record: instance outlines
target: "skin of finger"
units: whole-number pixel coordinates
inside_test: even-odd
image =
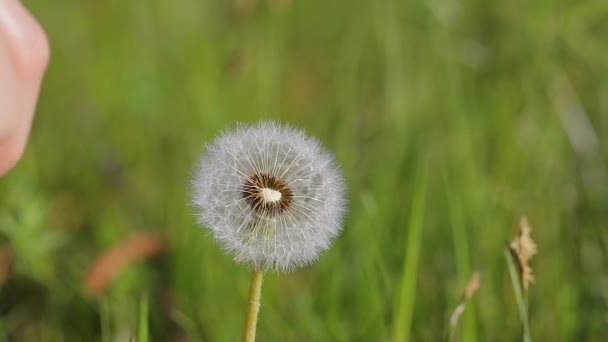
[[[13,64],[17,71],[18,77],[38,79],[40,72],[46,68],[49,58],[49,49],[47,36],[39,24],[29,12],[19,1],[11,0],[0,0],[0,34],[5,36],[9,50],[12,54]]]
[[[8,138],[9,135],[18,127],[17,104],[16,93],[17,89],[15,77],[7,46],[2,36],[0,36],[0,119],[0,143]]]
[[[49,47],[47,37],[38,23],[18,1],[4,1],[0,0],[0,37],[3,41],[5,53],[9,56],[2,63],[7,64],[7,59],[11,62],[8,68],[12,68],[14,77],[13,96],[13,101],[8,103],[13,103],[14,110],[11,118],[7,118],[6,133],[0,136],[0,175],[2,175],[18,161],[23,153],[29,133],[41,83],[49,58]],[[7,111],[7,116],[12,115]]]
[[[0,176],[4,175],[13,168],[22,157],[27,141],[30,129],[31,122],[25,121],[21,127],[19,127],[11,137],[0,142]]]

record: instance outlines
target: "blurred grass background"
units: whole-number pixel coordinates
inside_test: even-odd
[[[196,226],[188,202],[188,184],[197,154],[218,132],[237,123],[273,118],[304,128],[335,152],[349,184],[350,210],[343,234],[317,264],[290,274],[266,276],[258,334],[259,341],[437,341],[443,337],[449,317],[474,269],[483,272],[480,290],[468,305],[456,336],[459,341],[519,341],[521,326],[503,254],[504,243],[517,233],[519,216],[527,214],[540,252],[533,262],[537,281],[530,289],[530,326],[534,341],[603,341],[608,331],[608,56],[608,4],[605,0],[484,1],[477,0],[351,1],[289,0],[177,1],[54,1],[30,0],[25,2],[47,30],[53,50],[27,154],[17,168],[0,180],[0,278],[5,278],[0,293],[0,341],[124,341],[146,330],[153,341],[232,341],[240,339],[249,273],[221,252],[206,231]],[[141,231],[157,232],[166,238],[165,251],[146,261],[130,263],[98,296],[92,297],[82,288],[91,266],[110,248]]]

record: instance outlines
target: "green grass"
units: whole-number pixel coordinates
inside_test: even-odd
[[[306,129],[333,151],[347,178],[350,204],[344,231],[331,250],[312,266],[289,274],[266,276],[258,332],[259,341],[436,341],[442,338],[449,318],[471,273],[478,268],[483,274],[481,287],[466,308],[455,341],[521,341],[521,322],[503,253],[505,241],[517,234],[519,216],[527,214],[540,251],[532,263],[537,277],[529,292],[529,325],[533,341],[603,341],[607,329],[608,223],[608,58],[608,4],[604,1],[409,1],[257,1],[252,11],[232,4],[251,1],[30,1],[26,2],[50,35],[52,54],[27,152],[18,167],[0,180],[0,248],[9,248],[14,258],[10,274],[0,291],[0,335],[19,341],[111,341],[148,332],[149,340],[237,341],[240,337],[249,279],[248,271],[223,254],[206,231],[195,225],[187,189],[193,165],[205,142],[236,122],[278,119]],[[133,264],[118,276],[100,298],[90,299],[81,288],[89,267],[100,253],[137,231],[159,231],[169,240],[165,252],[149,261]]]
[[[522,281],[520,275],[518,271],[518,266],[516,266],[512,252],[507,245],[504,252],[510,276],[519,313],[522,324],[522,340],[525,342],[530,342],[530,330],[528,321],[527,296],[522,286]]]
[[[398,304],[395,308],[395,313],[393,321],[393,341],[409,341],[411,333],[411,324],[416,295],[416,282],[419,264],[424,218],[427,179],[426,177],[428,170],[423,161],[424,166],[420,167],[417,177],[415,178],[417,186],[413,195],[412,206],[408,226],[408,235],[407,242],[404,249],[406,252],[404,256],[403,268]]]
[[[149,335],[149,321],[148,317],[149,313],[149,300],[147,296],[143,294],[140,300],[139,315],[138,329],[137,340],[139,342],[147,342],[150,340]]]

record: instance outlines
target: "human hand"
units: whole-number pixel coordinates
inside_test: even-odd
[[[40,86],[49,58],[49,48],[46,35],[38,23],[18,0],[0,0],[0,176],[4,174],[14,166],[22,156],[27,141],[38,96]]]

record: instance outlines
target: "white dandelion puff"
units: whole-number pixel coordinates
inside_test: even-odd
[[[192,185],[193,189],[192,200],[197,211],[199,223],[210,229],[224,249],[232,254],[237,262],[246,262],[255,270],[287,271],[313,263],[322,252],[329,248],[333,239],[340,233],[346,204],[344,180],[331,155],[323,149],[317,139],[309,137],[303,132],[274,122],[263,122],[252,126],[240,125],[234,130],[224,132],[209,145],[199,161]]]

